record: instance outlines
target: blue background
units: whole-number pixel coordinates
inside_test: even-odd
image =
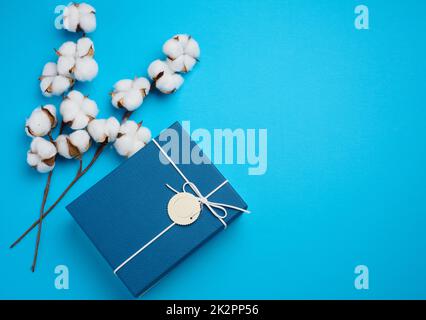
[[[262,176],[248,176],[248,165],[220,165],[220,169],[248,203],[254,214],[243,217],[187,260],[145,295],[145,299],[230,298],[313,299],[426,298],[425,171],[425,48],[424,36],[426,3],[412,0],[396,1],[211,1],[91,1],[97,10],[98,29],[91,36],[95,43],[100,72],[94,82],[76,86],[97,101],[101,111],[99,116],[120,115],[111,105],[108,94],[116,80],[145,74],[150,61],[160,57],[162,43],[177,32],[191,33],[199,42],[202,52],[201,61],[185,79],[184,87],[172,96],[150,95],[136,115],[156,134],[176,120],[190,120],[192,128],[266,128],[268,132],[268,172]],[[35,236],[34,232],[12,251],[8,245],[37,217],[46,177],[28,167],[25,160],[30,139],[24,135],[24,121],[34,107],[53,101],[58,107],[59,99],[44,98],[40,92],[38,78],[45,63],[56,58],[52,49],[77,36],[54,28],[56,1],[0,1],[0,28],[3,32],[0,55],[0,86],[2,90],[2,133],[0,228],[0,298],[107,299],[126,299],[131,297],[65,209],[65,205],[122,162],[113,150],[108,150],[91,171],[74,187],[61,204],[45,221],[37,272],[30,272]],[[75,161],[58,161],[49,199],[51,203],[72,178],[77,166]],[[364,3],[370,8],[370,31],[354,29],[354,7]],[[368,265],[370,272],[370,289],[362,292],[354,288],[354,267],[361,264]],[[60,264],[68,265],[70,273],[70,290],[57,290],[54,286],[54,267]]]

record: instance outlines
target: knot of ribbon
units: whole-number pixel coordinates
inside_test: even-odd
[[[189,181],[185,182],[182,187],[182,191],[188,193],[186,188],[189,187],[193,192],[195,196],[202,206],[205,205],[209,210],[224,226],[225,229],[228,224],[224,221],[228,214],[226,208],[228,208],[247,213],[251,213],[248,210],[238,207],[223,203],[215,202],[209,200],[208,198],[221,188],[229,182],[226,180],[222,183],[207,195],[203,196],[199,189],[193,182]],[[168,184],[165,184],[168,188],[177,194],[179,192]],[[216,210],[222,211],[222,214],[219,214]]]

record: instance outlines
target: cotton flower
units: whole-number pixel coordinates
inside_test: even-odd
[[[50,171],[54,169],[55,163],[55,157],[57,153],[57,149],[53,143],[40,137],[35,137],[31,143],[30,149],[27,154],[27,163],[41,173],[45,173]]]
[[[87,37],[82,37],[76,43],[72,41],[68,41],[62,44],[56,52],[59,57],[57,64],[58,73],[62,75],[72,77],[74,76],[77,81],[90,81],[94,79],[98,72],[98,65],[94,58],[93,59],[95,52],[94,45],[91,39]]]
[[[62,156],[69,159],[74,158],[81,158],[82,154],[86,152],[90,147],[90,137],[86,130],[77,130],[68,135],[63,134],[58,136],[55,142],[58,152]]]
[[[182,84],[184,80],[183,80],[182,76],[176,73],[170,68],[166,62],[159,60],[154,60],[148,68],[148,73],[150,77],[154,82],[157,89],[163,93],[167,94],[174,93]]]
[[[29,118],[26,121],[25,130],[28,136],[35,137],[39,137],[47,135],[56,125],[57,123],[56,113],[56,109],[54,105],[49,104],[44,106],[36,108],[31,114]]]
[[[107,119],[95,119],[89,123],[87,129],[91,137],[98,143],[109,143],[115,141],[118,134],[120,127],[120,123],[115,117],[111,117]]]
[[[143,77],[132,79],[124,79],[117,82],[114,86],[114,90],[111,94],[112,100],[112,104],[117,108],[124,108],[129,111],[133,111],[140,107],[143,102],[144,98],[148,95],[150,88],[150,81]]]
[[[96,28],[96,12],[94,8],[90,5],[85,3],[71,3],[64,9],[63,16],[63,24],[65,29],[71,32],[77,32],[82,31],[86,33],[93,32]]]
[[[44,96],[50,97],[53,95],[57,96],[62,94],[74,85],[75,80],[70,76],[64,75],[60,75],[58,72],[56,63],[50,62],[44,66],[42,74],[39,78],[40,82],[40,88]]]
[[[163,48],[163,52],[167,57],[167,61],[171,69],[176,72],[190,72],[198,60],[200,53],[200,49],[198,43],[189,35],[183,34],[179,34],[170,39],[164,43]]]
[[[98,108],[96,102],[83,95],[82,93],[76,90],[70,91],[62,102],[60,106],[60,113],[63,118],[63,122],[67,123],[71,128],[75,130],[80,129],[84,129],[88,124],[92,120],[97,116],[98,112]]]
[[[119,154],[123,156],[130,157],[134,155],[138,151],[144,147],[151,139],[151,133],[149,129],[131,120],[129,120],[122,124],[121,126],[116,140],[114,144],[115,149]]]

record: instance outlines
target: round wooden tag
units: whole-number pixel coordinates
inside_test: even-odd
[[[168,212],[170,219],[174,222],[179,225],[187,225],[191,224],[197,220],[200,214],[201,210],[201,205],[197,198],[193,195],[189,193],[183,192],[182,193],[178,193],[171,198],[168,204]]]

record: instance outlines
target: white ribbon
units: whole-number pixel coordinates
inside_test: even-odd
[[[227,224],[224,219],[227,217],[228,213],[226,208],[233,209],[242,212],[247,213],[251,213],[248,210],[227,204],[209,201],[208,198],[229,182],[226,180],[219,185],[206,196],[202,195],[197,186],[186,177],[155,139],[151,139],[154,143],[159,149],[160,151],[172,165],[185,181],[182,187],[183,192],[187,192],[185,187],[189,186],[195,194],[195,196],[201,204],[206,206],[209,210],[223,225],[226,230]],[[114,270],[114,275],[123,267],[145,249],[159,238],[165,233],[173,227],[177,223],[173,223],[168,226],[129,257],[116,268]],[[176,193],[180,193],[168,184],[165,186]],[[215,209],[222,211],[222,214],[219,214]]]

